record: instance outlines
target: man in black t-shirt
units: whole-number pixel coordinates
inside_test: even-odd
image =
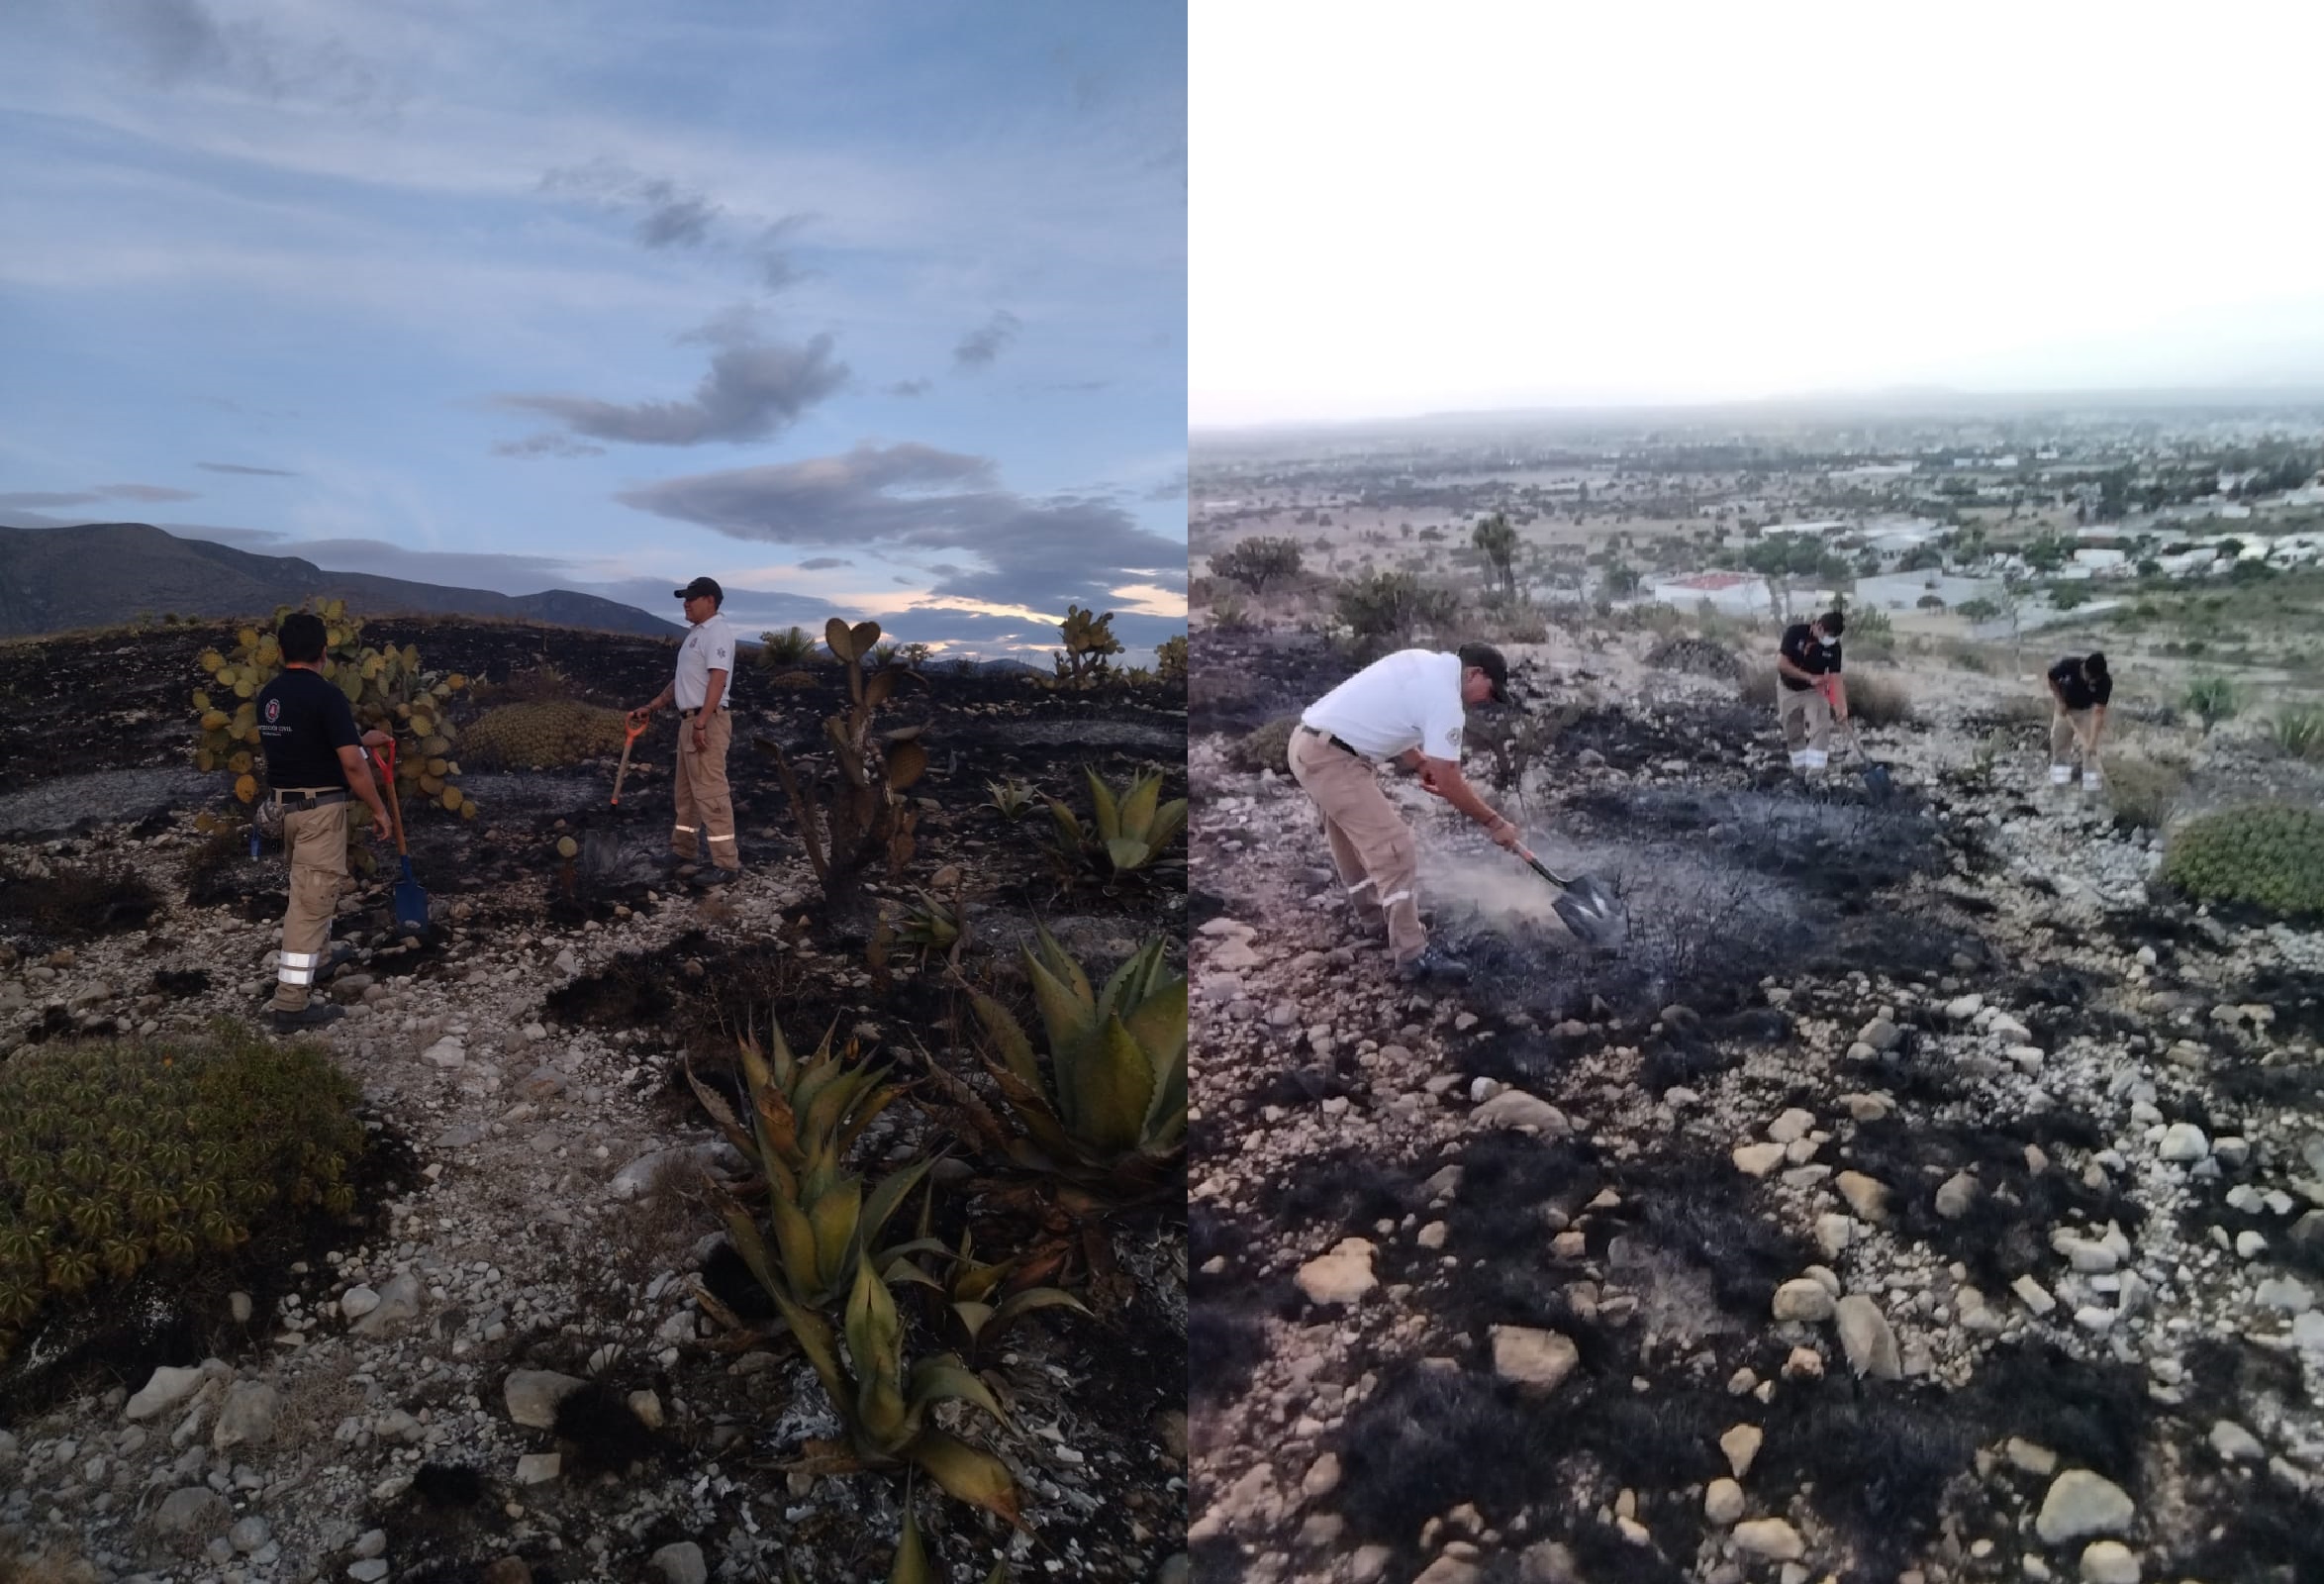
[[[1843,614],[1834,610],[1805,623],[1792,624],[1782,636],[1777,661],[1779,718],[1794,771],[1821,770],[1827,766],[1832,720],[1848,718],[1840,640],[1846,626]]]
[[[284,845],[291,869],[271,1022],[279,1033],[318,1027],[343,1017],[343,1009],[327,1003],[309,1004],[313,987],[330,965],[325,957],[339,887],[346,874],[347,802],[352,795],[371,809],[375,839],[385,839],[390,821],[364,750],[391,741],[385,732],[360,733],[344,692],[321,673],[328,634],[321,617],[300,611],[285,618],[278,633],[285,669],[258,692],[255,702],[270,798],[282,806]]]
[[[2101,780],[2097,752],[2111,695],[2111,679],[2105,655],[2095,651],[2085,656],[2066,656],[2049,669],[2046,677],[2055,704],[2051,733],[2051,784],[2065,787],[2073,782],[2078,757],[2083,791],[2098,791]]]

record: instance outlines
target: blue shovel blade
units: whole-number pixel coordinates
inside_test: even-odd
[[[402,877],[393,891],[393,907],[398,924],[411,929],[425,929],[429,921],[429,904],[427,895],[414,876],[409,855],[402,858]]]

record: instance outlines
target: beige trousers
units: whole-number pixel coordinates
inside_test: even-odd
[[[1392,953],[1400,965],[1419,956],[1428,942],[1416,902],[1416,842],[1382,790],[1374,764],[1302,728],[1294,731],[1287,754],[1292,774],[1317,807],[1336,870],[1353,903],[1360,907],[1378,907],[1385,916]]]
[[[328,954],[331,927],[346,866],[349,802],[340,802],[310,809],[285,808],[283,841],[290,867],[287,909],[283,924],[274,1010],[293,1014],[306,1008],[318,973]]]
[[[697,749],[693,728],[702,717],[682,718],[679,724],[679,748],[674,784],[675,819],[670,849],[679,857],[690,860],[698,856],[697,836],[703,839],[715,867],[727,870],[739,869],[726,764],[732,730],[732,712],[724,708],[710,715],[706,747]]]
[[[2054,707],[2050,739],[2051,764],[2055,767],[2094,768],[2082,746],[2082,740],[2087,737],[2092,725],[2090,710],[2070,711]]]
[[[1801,753],[1824,754],[1828,752],[1833,721],[1830,701],[1820,688],[1792,690],[1778,680],[1779,717],[1788,749],[1797,758]]]

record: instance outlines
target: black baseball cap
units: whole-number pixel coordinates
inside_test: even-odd
[[[710,577],[700,575],[684,587],[674,591],[675,598],[688,599],[699,597],[709,597],[716,603],[723,603],[723,591],[720,585]]]
[[[1474,644],[1461,646],[1458,656],[1464,670],[1473,667],[1482,669],[1492,683],[1494,702],[1506,705],[1509,701],[1507,664],[1499,649],[1489,644]]]

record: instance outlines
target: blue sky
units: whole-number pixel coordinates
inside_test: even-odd
[[[28,527],[125,519],[344,569],[521,593],[558,586],[611,595],[676,620],[673,586],[707,571],[744,630],[873,614],[900,637],[988,653],[1048,646],[1069,601],[1111,610],[1133,649],[1185,629],[1186,19],[1179,4],[847,4],[474,0],[14,0],[0,26],[0,523]]]

